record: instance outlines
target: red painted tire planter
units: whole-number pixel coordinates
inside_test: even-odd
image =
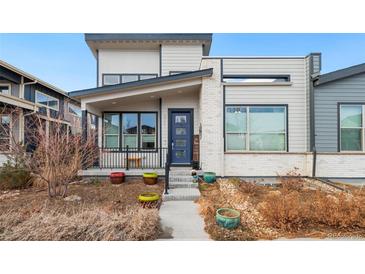
[[[123,172],[112,172],[110,175],[110,180],[112,184],[120,184],[124,182],[125,180],[125,173]]]

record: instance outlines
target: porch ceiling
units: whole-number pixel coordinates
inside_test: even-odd
[[[110,98],[103,100],[86,103],[88,104],[82,106],[86,109],[91,107],[100,111],[107,111],[108,109],[117,107],[119,105],[126,105],[130,104],[132,105],[137,102],[146,102],[146,103],[157,100],[163,97],[172,97],[178,95],[184,94],[189,95],[200,91],[200,84],[184,87],[165,90],[158,90],[146,93],[137,93],[122,97],[116,98]]]

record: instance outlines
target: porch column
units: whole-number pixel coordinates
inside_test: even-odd
[[[88,136],[88,128],[87,117],[88,111],[86,110],[82,110],[81,124],[82,130],[82,137],[83,141],[85,141],[86,143]]]

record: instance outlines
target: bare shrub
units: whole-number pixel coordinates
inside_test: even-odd
[[[75,213],[65,212],[61,210],[47,210],[45,207],[38,211],[33,212],[28,216],[18,212],[10,211],[0,214],[0,240],[55,240],[96,241],[105,240],[109,241],[120,240],[152,240],[157,238],[160,233],[159,217],[157,209],[143,209],[139,207],[132,207],[125,211],[108,213],[98,208],[88,208]]]
[[[299,171],[299,168],[295,167],[293,169],[285,174],[286,175],[278,175],[279,180],[283,189],[286,191],[298,191],[302,189],[304,185],[304,180],[302,177],[302,176]]]
[[[307,222],[308,209],[307,204],[301,201],[299,192],[294,191],[285,194],[275,193],[275,195],[267,195],[263,202],[259,204],[258,209],[265,219],[270,226],[278,229],[282,229],[288,231],[296,231],[305,226]]]
[[[84,141],[80,135],[71,135],[67,126],[61,119],[52,119],[49,123],[49,127],[46,127],[45,118],[39,114],[32,114],[27,117],[25,125],[26,143],[24,144],[12,137],[10,144],[6,143],[7,156],[10,162],[14,162],[19,158],[24,165],[24,169],[30,171],[35,185],[47,185],[48,189],[48,193],[50,197],[61,196],[66,197],[68,184],[77,176],[77,172],[83,167],[89,167],[94,163],[97,157],[97,148],[94,142],[94,136],[90,136]],[[17,114],[18,109],[8,108],[5,111],[3,107],[3,112],[11,113],[12,117],[20,117]],[[14,131],[14,129],[7,129],[7,131]],[[13,137],[15,134],[9,134]]]
[[[324,224],[336,228],[344,228],[348,229],[359,228],[365,228],[365,202],[364,198],[357,197],[346,193],[342,192],[336,195],[329,195],[319,191],[317,191],[311,203],[311,219],[313,223]]]

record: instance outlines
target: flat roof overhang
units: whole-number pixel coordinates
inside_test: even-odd
[[[129,93],[137,93],[141,94],[150,92],[154,90],[168,89],[182,87],[189,85],[201,84],[202,77],[210,77],[213,73],[213,68],[201,70],[190,72],[182,73],[174,75],[165,76],[143,80],[125,83],[121,84],[104,86],[90,89],[79,90],[70,92],[69,94],[72,98],[81,99],[84,101],[94,101],[101,97],[110,99],[128,96]]]
[[[128,44],[145,42],[151,46],[153,44],[158,45],[164,42],[167,43],[176,43],[176,41],[183,42],[198,43],[202,43],[204,46],[203,51],[203,55],[208,56],[210,51],[212,40],[212,33],[85,33],[85,40],[87,44],[91,50],[94,56],[96,56],[96,50],[102,46],[108,47],[117,43],[124,43]]]

